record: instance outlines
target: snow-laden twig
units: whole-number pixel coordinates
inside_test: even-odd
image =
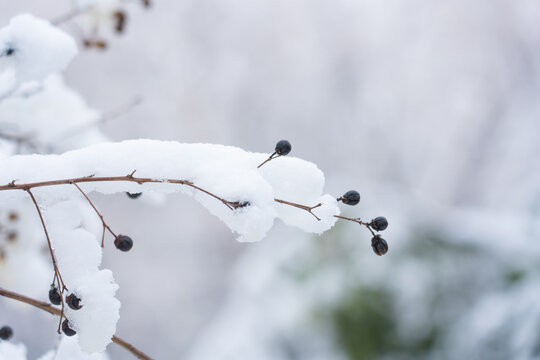
[[[220,201],[230,209],[233,210],[250,205],[246,202],[234,201],[229,201],[203,188],[196,185],[192,181],[177,179],[163,179],[143,178],[133,177],[134,173],[124,176],[99,177],[89,176],[77,178],[53,180],[40,182],[21,184],[15,184],[16,180],[13,181],[6,185],[0,185],[0,191],[13,190],[23,190],[27,191],[33,188],[40,187],[45,187],[59,185],[74,185],[78,183],[97,182],[111,182],[120,181],[135,182],[139,184],[148,183],[166,183],[186,185],[209,195]]]
[[[59,316],[63,316],[61,310],[49,304],[23,295],[15,292],[4,289],[0,287],[0,296],[13,299],[14,300],[31,305],[47,312],[53,315]],[[123,348],[131,353],[139,359],[144,360],[152,360],[152,358],[147,355],[137,348],[131,344],[115,335],[112,337],[112,341]]]

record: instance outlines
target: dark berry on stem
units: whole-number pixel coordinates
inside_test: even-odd
[[[122,235],[118,235],[115,240],[114,243],[116,247],[117,248],[122,251],[126,252],[130,250],[132,248],[133,244],[133,243],[132,239],[128,236]]]
[[[139,198],[142,194],[142,192],[134,193],[126,192],[126,194],[129,198],[134,199],[135,199]]]
[[[289,153],[290,153],[292,147],[291,146],[290,142],[286,140],[281,140],[276,144],[275,151],[276,153],[281,156],[286,155]]]
[[[388,249],[388,245],[386,241],[379,235],[377,235],[372,238],[372,246],[373,250],[377,255],[381,256],[387,253]]]
[[[377,231],[381,231],[385,230],[388,226],[388,222],[386,218],[381,216],[379,217],[377,217],[371,221],[370,226]]]
[[[58,289],[54,286],[53,285],[49,291],[49,301],[54,305],[60,305],[61,303],[61,296]]]
[[[62,324],[62,330],[65,335],[70,337],[75,335],[76,333],[76,331],[72,329],[69,325],[69,321],[66,319],[65,319]]]
[[[70,308],[74,310],[78,310],[82,308],[82,307],[81,303],[80,305],[81,299],[76,296],[76,295],[72,293],[73,294],[68,295],[66,299],[66,302]]]
[[[340,200],[345,204],[353,206],[358,204],[360,200],[360,195],[357,191],[353,190],[351,190],[347,192],[338,200]]]
[[[2,326],[4,327],[0,328],[0,339],[4,340],[8,340],[13,336],[13,332],[10,326]]]

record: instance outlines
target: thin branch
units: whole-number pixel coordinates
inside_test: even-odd
[[[47,303],[7,290],[0,287],[0,296],[3,296],[9,298],[31,305],[47,312],[53,315],[62,316],[62,311],[59,309]],[[115,335],[112,337],[112,341],[123,348],[131,353],[139,359],[144,360],[152,360],[152,358],[142,352],[131,344],[120,338]]]
[[[352,218],[336,215],[334,215],[334,217],[345,220],[354,222],[364,226],[370,231],[373,236],[375,236],[375,234],[371,228],[371,224],[366,222],[361,221],[361,219],[359,218]]]
[[[259,165],[256,167],[259,168],[261,167],[265,164],[273,159],[274,159],[280,156],[281,155],[279,155],[275,152],[268,157],[270,158],[268,158],[263,162]]]
[[[61,301],[61,306],[60,319],[57,331],[60,334],[61,325],[64,314],[65,303],[62,295],[67,289],[64,282],[57,264],[56,258],[54,252],[52,245],[47,228],[45,224],[43,216],[39,206],[33,194],[30,189],[25,190],[30,196],[34,204],[40,218],[47,241],[52,261],[55,274],[55,278],[57,282],[61,295],[60,297]],[[54,278],[52,284],[54,287]]]
[[[207,190],[195,185],[193,182],[187,180],[175,179],[159,179],[134,177],[130,174],[125,176],[109,177],[100,177],[90,176],[75,178],[20,184],[16,184],[12,182],[6,185],[0,185],[0,191],[15,190],[27,190],[38,187],[54,186],[59,185],[69,185],[77,183],[102,182],[120,181],[135,182],[139,184],[148,183],[168,183],[185,185],[205,193],[224,203],[229,209],[234,210],[243,207],[248,206],[249,202],[230,201],[216,195]]]
[[[84,124],[68,129],[59,135],[54,137],[59,141],[72,136],[79,134],[87,129],[107,122],[116,119],[125,114],[129,112],[134,108],[142,103],[142,97],[136,97],[127,103],[117,108],[102,114],[99,118]]]
[[[313,215],[319,222],[321,219],[315,215],[312,211],[312,210],[321,206],[322,206],[322,203],[320,203],[314,206],[308,206],[282,200],[278,199],[275,199],[273,200],[279,203],[288,205],[302,209]]]
[[[69,21],[79,15],[87,11],[89,9],[87,8],[83,8],[81,9],[74,9],[66,13],[61,15],[50,21],[51,25],[58,26]]]
[[[103,216],[98,210],[91,200],[83,190],[75,183],[72,184],[79,190],[89,203],[95,211],[100,219],[102,223],[103,227],[103,232],[101,245],[102,249],[104,247],[104,243],[105,229],[107,229],[116,239],[116,235],[105,221]]]

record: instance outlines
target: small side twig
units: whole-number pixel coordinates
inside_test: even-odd
[[[359,218],[351,218],[338,215],[334,215],[334,217],[345,220],[354,222],[364,226],[370,231],[373,236],[375,236],[375,234],[371,227],[371,224],[366,222],[361,221],[361,219]]]
[[[33,194],[30,189],[25,189],[30,196],[34,204],[41,221],[43,228],[47,241],[50,254],[52,261],[55,274],[55,278],[52,284],[54,286],[55,279],[60,290],[61,294],[68,290],[64,282],[57,264],[56,256],[55,255],[47,228],[41,211],[39,206]],[[64,302],[63,296],[61,296],[61,308],[60,319],[57,332],[60,334],[61,325],[64,314],[65,303]]]
[[[102,223],[103,229],[101,245],[102,249],[104,246],[105,230],[108,230],[115,238],[117,237],[115,233],[114,233],[106,222],[103,216],[96,207],[91,200],[87,195],[80,187],[80,186],[75,183],[72,183],[81,193],[83,195],[94,210],[100,219]]]
[[[322,206],[322,202],[314,206],[308,206],[279,199],[275,199],[273,200],[279,203],[288,205],[302,209],[306,211],[316,218],[319,222],[321,219],[312,212],[312,210],[321,206]]]
[[[19,294],[15,292],[4,289],[0,287],[0,296],[8,298],[24,303],[28,304],[45,311],[53,315],[59,316],[63,317],[63,311],[47,303],[39,301],[35,299]],[[112,337],[112,341],[123,348],[131,353],[139,359],[144,360],[152,360],[152,358],[147,355],[137,348],[131,344],[115,335]]]

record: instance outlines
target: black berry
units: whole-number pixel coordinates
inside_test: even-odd
[[[370,224],[372,228],[378,231],[382,231],[386,229],[388,225],[388,222],[386,218],[381,216],[380,217],[376,217],[376,218],[372,220]]]
[[[61,296],[58,290],[55,286],[52,286],[50,290],[49,291],[49,301],[54,305],[60,305],[61,303]]]
[[[5,51],[5,55],[8,56],[10,56],[14,54],[15,53],[15,49],[11,48],[9,48]]]
[[[69,307],[74,310],[78,310],[82,308],[82,307],[81,303],[80,305],[81,299],[76,296],[76,295],[72,293],[73,294],[68,295],[66,299],[66,302]]]
[[[372,246],[373,250],[377,255],[381,256],[387,253],[388,249],[388,245],[386,241],[379,235],[377,235],[372,238]]]
[[[357,191],[353,190],[351,190],[347,192],[337,201],[341,200],[344,204],[345,204],[353,206],[358,204],[360,200],[360,195]]]
[[[0,328],[0,339],[4,340],[8,340],[13,336],[13,332],[10,326],[2,326],[4,327]]]
[[[134,199],[135,199],[139,198],[142,194],[142,192],[134,193],[126,192],[126,194],[129,198]]]
[[[132,248],[133,244],[133,243],[132,239],[128,236],[122,235],[118,235],[115,240],[114,243],[116,247],[117,248],[122,251],[126,252],[130,250]]]
[[[286,155],[289,153],[290,153],[292,147],[291,146],[290,142],[286,140],[281,140],[276,144],[275,151],[278,155]]]
[[[70,337],[75,335],[76,333],[76,331],[72,329],[69,325],[69,321],[66,319],[65,319],[62,324],[62,331],[63,331],[65,335]]]

